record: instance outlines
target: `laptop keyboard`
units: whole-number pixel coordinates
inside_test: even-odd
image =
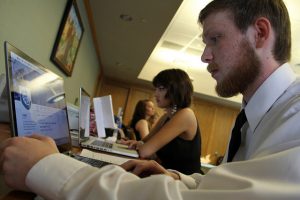
[[[112,148],[113,144],[108,142],[96,140],[92,142],[91,145],[94,145],[108,148]]]
[[[78,155],[73,155],[73,157],[77,160],[81,161],[90,165],[94,167],[96,167],[100,168],[106,165],[110,164],[112,164],[104,161],[99,160],[86,157],[85,157]]]

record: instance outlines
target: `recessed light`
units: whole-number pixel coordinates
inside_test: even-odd
[[[125,14],[121,14],[120,16],[120,20],[121,18],[124,22],[125,21],[129,22],[133,20],[133,18],[129,15]]]
[[[144,18],[143,17],[140,21],[143,23],[147,23],[147,20]]]

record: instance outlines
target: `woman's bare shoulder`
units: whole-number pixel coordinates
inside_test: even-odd
[[[194,111],[190,108],[188,107],[189,108],[184,108],[177,111],[176,114],[176,115],[181,116],[195,116],[195,115]]]

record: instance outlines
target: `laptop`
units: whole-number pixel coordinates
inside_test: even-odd
[[[97,126],[98,131],[98,135],[104,135],[106,137],[99,138],[101,137],[90,136],[90,116],[91,98],[88,92],[82,88],[80,88],[80,94],[79,99],[80,97],[79,116],[79,133],[78,137],[80,146],[86,148],[102,151],[125,156],[136,158],[140,157],[136,150],[128,149],[128,145],[119,144],[112,140],[108,137],[106,135],[107,131],[103,131],[109,127],[102,127],[101,134],[99,132],[99,119]],[[112,105],[108,106],[105,106],[106,111],[110,107],[109,110],[111,111],[107,111],[102,116],[108,120],[114,120],[113,116]],[[94,113],[100,112],[102,110],[101,106],[96,108],[100,110]],[[115,122],[107,122],[109,125]],[[96,119],[98,117],[96,113]],[[101,126],[105,126],[104,123]]]
[[[8,105],[8,100],[7,89],[5,73],[1,73],[3,74],[0,74],[0,122],[2,123],[6,123],[10,122],[9,116]]]
[[[8,100],[12,136],[28,136],[37,133],[45,135],[53,138],[60,152],[69,155],[71,148],[71,144],[66,104],[65,101],[65,95],[62,78],[44,67],[36,61],[24,53],[7,42],[5,42],[6,72]],[[88,162],[88,159],[78,155],[70,154],[76,159]],[[108,164],[103,162],[100,166],[101,161],[91,161],[95,167],[95,162],[98,162],[99,167]]]

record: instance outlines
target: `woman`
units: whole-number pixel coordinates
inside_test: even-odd
[[[146,99],[144,100],[140,100],[136,105],[134,113],[131,121],[130,126],[133,130],[135,134],[136,140],[140,140],[145,138],[149,133],[149,129],[150,131],[154,122],[155,122],[154,119],[156,115],[155,113],[153,101]]]
[[[170,69],[159,72],[159,74],[154,77],[153,82],[155,88],[155,96],[158,107],[165,109],[165,113],[158,121],[154,127],[146,137],[140,141],[123,141],[122,143],[130,145],[128,147],[137,149],[141,158],[149,159],[156,155],[159,162],[166,168],[177,170],[186,174],[191,174],[197,172],[201,172],[200,168],[201,142],[200,130],[197,121],[196,117],[192,109],[190,108],[193,91],[193,87],[189,76],[183,71],[179,69]]]

